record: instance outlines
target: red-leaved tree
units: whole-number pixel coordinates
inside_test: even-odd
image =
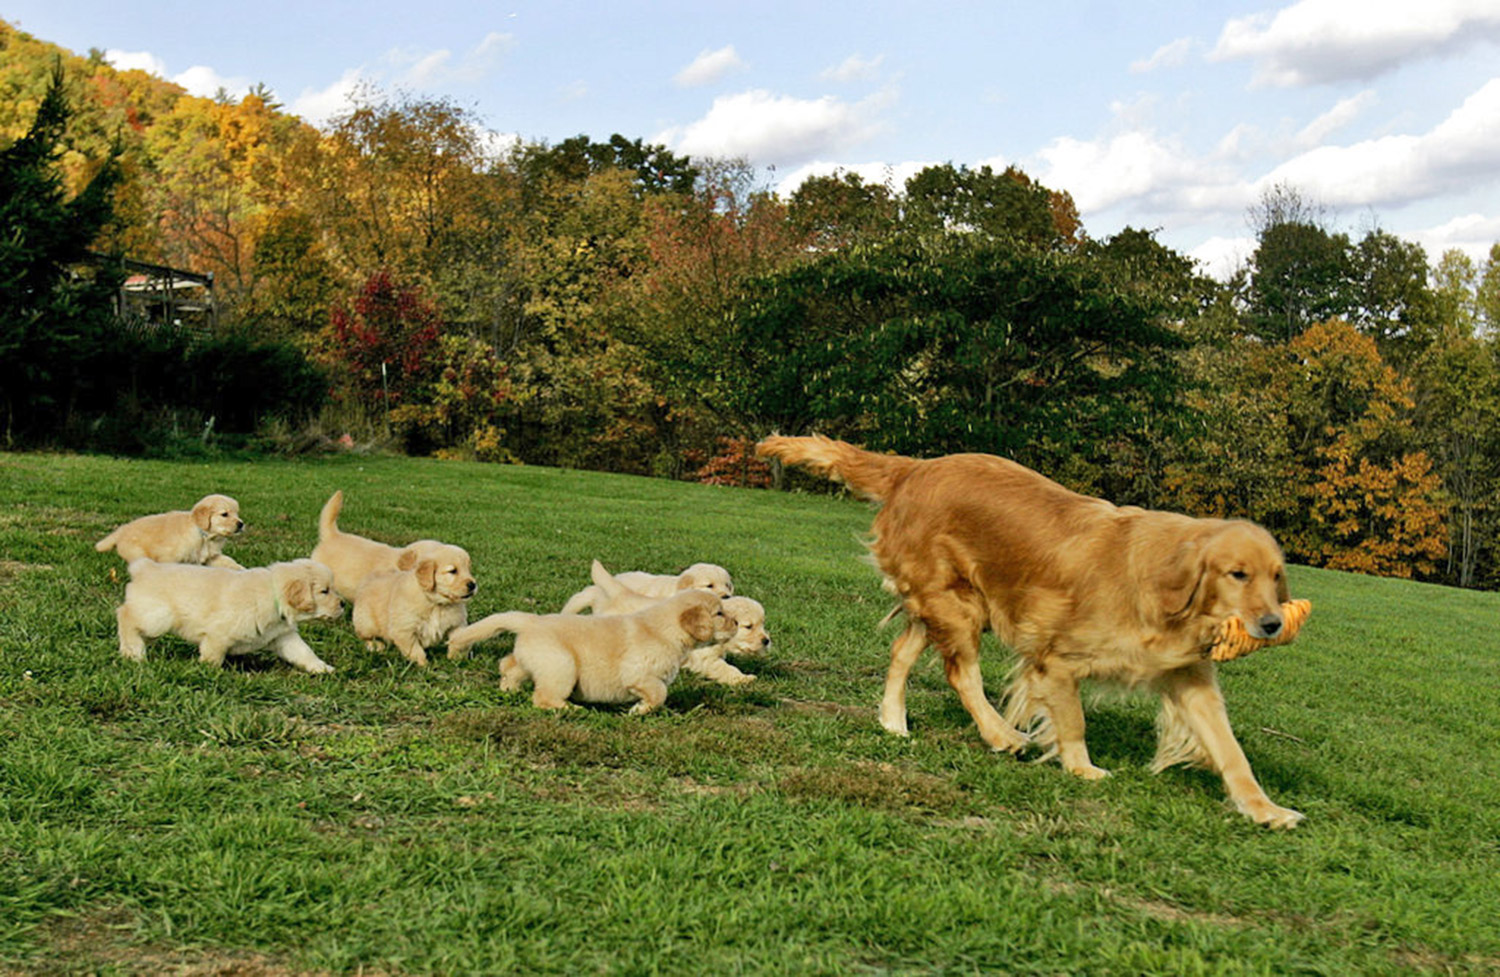
[[[443,323],[440,312],[418,286],[399,282],[388,269],[370,275],[350,301],[334,304],[322,346],[322,359],[338,369],[366,405],[387,408],[409,401],[434,379],[437,346]]]

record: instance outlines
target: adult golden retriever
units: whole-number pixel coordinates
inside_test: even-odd
[[[1284,626],[1280,605],[1288,596],[1282,552],[1267,531],[1247,521],[1202,519],[1129,507],[1074,493],[1016,462],[983,454],[961,454],[925,460],[877,454],[829,438],[770,436],[757,452],[835,479],[882,506],[873,523],[870,552],[907,617],[906,627],[893,643],[880,717],[885,729],[906,736],[905,683],[911,667],[930,642],[943,656],[946,676],[992,749],[1018,752],[1031,738],[1016,727],[1035,727],[1034,738],[1053,749],[1067,771],[1092,780],[1108,774],[1089,762],[1078,682],[1088,677],[1150,687],[1162,696],[1159,747],[1153,770],[1179,763],[1202,763],[1218,771],[1236,808],[1260,824],[1293,827],[1303,815],[1272,803],[1256,780],[1229,723],[1208,647],[1222,620],[1236,614],[1255,638],[1274,637]],[[1003,719],[985,697],[978,663],[980,633],[987,627],[1020,656]]]

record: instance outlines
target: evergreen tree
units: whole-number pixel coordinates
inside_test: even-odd
[[[117,274],[89,263],[90,247],[113,216],[113,191],[121,175],[115,153],[107,158],[81,192],[69,199],[57,166],[72,110],[64,93],[63,73],[60,60],[54,67],[47,91],[27,134],[0,151],[0,392],[6,442],[63,427],[78,389],[83,364],[99,353],[111,313],[111,297],[119,281]]]

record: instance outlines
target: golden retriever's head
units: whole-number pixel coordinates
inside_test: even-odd
[[[727,651],[738,654],[754,654],[762,652],[772,641],[764,626],[765,610],[759,602],[747,597],[735,596],[723,600],[724,609],[736,627],[735,634],[729,639]]]
[[[671,600],[680,627],[697,645],[726,641],[736,633],[735,622],[726,612],[721,599],[706,590],[693,589],[681,592]]]
[[[1280,604],[1289,599],[1283,554],[1267,530],[1245,520],[1215,524],[1189,543],[1191,556],[1177,573],[1177,586],[1166,588],[1169,617],[1197,615],[1216,623],[1237,615],[1253,637],[1265,639],[1279,635],[1284,623]]]
[[[439,603],[457,603],[469,599],[477,589],[477,582],[472,574],[469,554],[459,546],[423,541],[406,549],[398,560],[398,567],[403,563],[414,572],[421,588]]]
[[[224,495],[212,494],[201,499],[192,507],[191,514],[194,524],[206,535],[216,537],[226,537],[234,535],[242,531],[245,525],[239,514],[239,503],[234,499]]]
[[[721,598],[733,596],[733,582],[727,570],[720,566],[706,563],[697,563],[684,570],[677,578],[677,590],[698,589],[710,592]]]
[[[311,619],[337,619],[343,614],[343,604],[334,588],[332,571],[325,565],[309,559],[301,559],[271,565],[273,585],[276,589],[280,604],[289,620],[294,622]]]

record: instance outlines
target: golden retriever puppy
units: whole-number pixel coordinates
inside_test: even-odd
[[[159,563],[182,563],[242,569],[241,565],[222,553],[225,540],[243,531],[245,524],[241,518],[238,502],[231,497],[215,494],[200,499],[189,511],[175,511],[144,516],[122,525],[95,544],[96,551],[105,552],[114,549],[128,565],[143,557]]]
[[[688,652],[697,646],[729,638],[734,632],[719,597],[700,589],[688,589],[634,613],[605,616],[587,616],[567,614],[538,615],[522,612],[497,613],[449,634],[449,645],[461,652],[473,644],[506,631],[517,634],[514,651],[501,660],[501,689],[516,690],[529,677],[534,684],[533,703],[537,708],[556,709],[570,706],[569,699],[599,703],[635,702],[630,711],[639,715],[660,708]]]
[[[362,584],[375,575],[411,570],[424,555],[437,558],[441,548],[447,545],[433,540],[420,540],[399,548],[339,530],[338,521],[344,495],[339,489],[329,498],[320,512],[318,544],[312,552],[311,558],[328,566],[333,570],[336,590],[347,600],[354,600]]]
[[[139,662],[145,659],[145,640],[170,632],[197,645],[202,662],[220,667],[226,656],[253,652],[268,647],[291,664],[310,673],[328,673],[335,669],[321,660],[298,634],[297,623],[311,619],[337,619],[344,607],[333,587],[332,574],[326,566],[304,559],[247,569],[159,563],[143,557],[129,565],[131,579],[117,613],[120,655]]]
[[[437,543],[426,549],[411,569],[379,574],[366,579],[356,594],[352,618],[356,633],[371,650],[377,650],[386,643],[392,644],[413,664],[424,668],[427,663],[426,648],[441,641],[453,631],[467,624],[467,603],[478,587],[471,572],[469,555],[460,547]],[[449,658],[461,657],[450,645]]]
[[[1282,552],[1268,532],[1249,521],[1205,519],[1128,507],[1074,493],[1016,462],[988,455],[964,454],[921,460],[873,453],[824,437],[773,437],[761,442],[757,452],[825,475],[882,505],[873,522],[871,553],[907,619],[893,646],[881,709],[881,723],[890,732],[906,736],[905,683],[911,667],[930,642],[942,654],[947,678],[991,748],[1017,752],[1034,738],[1055,753],[1068,771],[1091,780],[1108,774],[1089,761],[1078,687],[1084,677],[1154,689],[1163,702],[1155,771],[1177,763],[1202,763],[1218,771],[1236,808],[1260,824],[1291,828],[1303,815],[1273,803],[1260,787],[1232,731],[1208,649],[1221,622],[1236,614],[1254,638],[1274,637],[1284,626],[1280,605],[1288,596]],[[1003,718],[985,698],[978,662],[980,634],[989,628],[1020,657]]]
[[[760,655],[770,645],[771,639],[765,627],[765,609],[759,602],[745,596],[734,596],[723,600],[724,610],[736,628],[734,634],[725,641],[691,651],[684,664],[685,668],[721,684],[732,685],[746,684],[755,680],[756,676],[742,671],[724,659],[726,654]]]
[[[684,662],[684,668],[723,684],[736,685],[752,682],[756,676],[747,674],[725,661],[725,653],[754,654],[762,652],[771,640],[764,627],[765,611],[761,603],[746,597],[734,596],[723,599],[723,608],[735,628],[735,633],[725,641],[691,650]],[[631,613],[653,605],[662,599],[642,594],[627,587],[607,571],[597,559],[591,564],[591,576],[598,593],[593,602],[593,612],[597,615],[611,615]]]
[[[662,599],[686,589],[702,589],[723,598],[733,595],[733,582],[727,570],[714,564],[698,563],[675,575],[660,575],[637,571],[616,574],[615,579],[627,589],[645,597]],[[575,614],[594,607],[595,603],[603,594],[597,582],[569,598],[560,613]]]

